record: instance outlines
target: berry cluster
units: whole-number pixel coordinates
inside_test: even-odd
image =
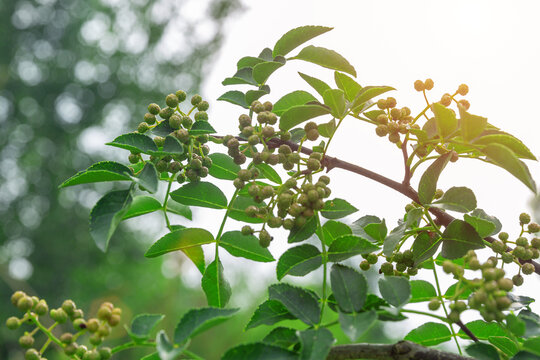
[[[148,112],[144,116],[144,122],[140,123],[137,129],[138,133],[144,133],[158,126],[168,129],[168,134],[179,140],[184,146],[184,153],[180,155],[150,156],[150,161],[155,164],[157,170],[161,173],[167,172],[176,177],[177,181],[181,184],[187,180],[195,182],[208,175],[212,160],[207,156],[211,150],[205,144],[208,140],[208,135],[191,135],[190,131],[194,123],[208,121],[207,111],[210,105],[199,95],[194,95],[191,99],[192,108],[185,114],[179,106],[186,98],[186,93],[180,89],[174,94],[168,94],[165,100],[167,107],[162,108],[157,104],[153,103],[148,106]],[[141,154],[132,152],[129,156],[129,162],[135,164],[143,160]],[[165,142],[165,137],[155,135],[153,139],[158,148],[162,148]],[[197,109],[192,118],[191,113]],[[160,116],[161,120],[156,117]]]
[[[98,347],[110,333],[112,328],[120,323],[122,310],[105,301],[100,307],[97,313],[97,317],[85,320],[83,311],[77,308],[75,303],[71,300],[65,300],[59,308],[49,310],[46,301],[35,296],[30,296],[21,291],[16,291],[11,298],[12,303],[24,314],[22,318],[13,317],[7,318],[6,325],[9,329],[15,330],[27,322],[36,326],[32,331],[26,331],[19,339],[20,346],[27,349],[25,356],[25,360],[47,360],[42,356],[51,341],[60,346],[65,354],[75,359],[92,360],[107,360],[113,355],[109,347]],[[70,320],[75,332],[65,332],[59,338],[50,331],[58,324],[63,324]],[[33,347],[35,341],[34,336],[41,329],[49,339],[39,351]],[[47,328],[42,325],[40,318],[48,314],[55,323]],[[90,333],[89,342],[91,346],[88,347],[77,342],[84,333]]]
[[[407,134],[410,128],[419,128],[417,124],[411,124],[414,119],[411,115],[411,111],[408,107],[398,108],[396,107],[397,103],[396,99],[392,97],[388,97],[387,99],[380,99],[376,102],[379,109],[387,111],[378,115],[375,120],[378,125],[375,130],[376,134],[381,137],[384,137],[388,135],[388,140],[393,143],[400,144],[400,134]]]

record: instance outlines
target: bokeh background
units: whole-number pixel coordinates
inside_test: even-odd
[[[197,270],[178,253],[151,260],[142,257],[146,248],[164,232],[162,218],[150,216],[123,224],[114,236],[108,254],[100,252],[89,237],[87,217],[92,206],[111,186],[100,184],[57,190],[57,186],[67,177],[97,161],[107,159],[126,161],[126,152],[102,145],[123,132],[130,131],[140,122],[148,102],[162,102],[165,95],[178,89],[200,94],[211,103],[210,120],[219,133],[234,133],[240,108],[214,100],[227,90],[220,81],[233,74],[239,57],[257,54],[291,28],[307,24],[332,26],[336,29],[316,39],[315,44],[337,50],[356,67],[360,85],[393,85],[399,106],[409,106],[414,112],[423,109],[423,100],[411,85],[417,79],[433,78],[436,86],[431,95],[433,100],[467,82],[472,113],[488,117],[489,121],[522,139],[536,155],[540,155],[539,69],[540,47],[540,24],[535,20],[540,7],[536,1],[505,2],[501,1],[336,1],[160,0],[9,0],[0,2],[0,319],[16,314],[9,301],[9,294],[19,288],[47,299],[53,307],[69,296],[82,308],[93,309],[103,300],[111,300],[125,308],[125,321],[142,312],[168,314],[163,324],[170,331],[187,308],[206,305]],[[461,160],[447,169],[439,187],[468,186],[476,192],[479,206],[502,221],[505,230],[517,237],[519,212],[537,209],[531,193],[517,180],[497,168],[478,162]],[[402,176],[401,156],[389,142],[375,136],[370,126],[352,120],[344,123],[329,153],[399,180]],[[350,200],[360,211],[348,220],[367,214],[382,216],[394,226],[408,200],[375,183],[334,170],[333,194]],[[226,272],[235,289],[232,305],[254,307],[264,296],[264,285],[275,280],[274,265],[258,265],[226,256]],[[216,359],[231,345],[259,337],[260,330],[242,331],[250,312],[245,312],[225,326],[197,338],[191,348],[205,358]],[[291,90],[308,89],[296,73],[298,69],[332,83],[333,73],[305,63],[296,64],[292,61],[270,78],[271,94],[266,98],[274,102]],[[0,359],[22,359],[15,334],[0,326]],[[176,223],[217,229],[214,212],[194,209],[194,222],[175,218]],[[419,319],[409,322],[386,338],[379,326],[369,336],[388,342],[403,335]],[[538,279],[533,275],[519,293],[538,298]],[[533,178],[540,179],[540,165],[529,162]],[[118,359],[134,359],[144,352],[123,353]],[[276,240],[270,249],[277,255],[285,248]],[[304,281],[317,282],[317,273]]]

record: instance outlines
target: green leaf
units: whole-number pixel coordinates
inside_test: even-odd
[[[267,206],[264,202],[258,203],[254,201],[252,197],[248,196],[244,196],[240,195],[235,198],[230,207],[228,215],[231,218],[240,221],[250,223],[264,223],[265,219],[258,217],[252,217],[248,216],[245,212],[246,208],[253,205],[259,208]]]
[[[307,61],[329,69],[341,71],[352,75],[356,78],[356,71],[352,65],[342,56],[335,51],[320,47],[312,46],[307,46],[301,50],[299,54],[291,59],[297,59]]]
[[[243,68],[249,67],[252,68],[257,64],[265,61],[265,60],[258,57],[255,57],[248,56],[241,58],[237,63],[237,69],[239,70]]]
[[[388,237],[385,240],[386,231],[386,227],[383,221],[382,223],[378,224],[370,224],[365,227],[366,232],[375,226],[380,228],[384,225],[384,232],[382,233],[379,231],[375,232],[375,235],[380,234],[378,238],[372,236],[376,240],[379,242],[384,241],[383,246],[383,254],[386,256],[392,256],[394,250],[403,237],[407,228],[407,224],[403,223],[398,226],[392,230]],[[372,231],[368,234],[371,236]]]
[[[335,82],[339,89],[343,90],[345,94],[345,98],[350,102],[354,102],[353,101],[361,90],[362,88],[356,81],[347,75],[336,71],[334,75]]]
[[[521,319],[517,316],[513,314],[508,314],[506,317],[506,325],[508,330],[515,335],[519,337],[521,337],[525,335],[526,327],[526,322]]]
[[[377,320],[377,313],[373,310],[360,313],[350,313],[352,314],[339,313],[339,320],[341,328],[343,331],[352,342],[356,342],[360,336],[367,332],[370,328]]]
[[[285,64],[279,62],[271,61],[263,62],[259,63],[253,67],[253,71],[252,73],[253,77],[257,84],[261,85],[265,83],[271,74],[279,68]]]
[[[484,247],[483,240],[472,226],[466,222],[455,218],[446,228],[442,236],[443,244],[441,254],[444,257],[448,259],[456,259],[465,255],[469,250],[480,249]]]
[[[478,136],[483,132],[486,127],[487,123],[487,118],[471,114],[466,111],[464,107],[458,105],[460,116],[460,126],[461,134],[466,141],[470,141]]]
[[[444,295],[447,298],[452,298],[455,296],[455,292],[459,283],[459,281],[449,286]],[[460,294],[457,299],[468,299],[469,295],[473,292],[470,288],[465,288],[462,286],[460,286]]]
[[[364,227],[364,231],[373,239],[378,242],[382,242],[385,241],[386,236],[387,232],[387,229],[384,218],[381,222],[368,224]],[[399,231],[400,233],[399,226],[398,228],[393,230],[394,231],[394,235],[399,236]]]
[[[112,146],[128,150],[135,153],[141,153],[148,154],[152,155],[158,152],[158,149],[152,138],[140,133],[129,133],[118,136],[113,141],[105,144]]]
[[[154,128],[150,130],[154,136],[155,135],[165,137],[175,130],[170,127],[169,121],[170,120],[166,119],[157,124]]]
[[[410,280],[411,292],[411,298],[409,302],[412,303],[428,301],[438,296],[434,287],[430,282],[423,280]]]
[[[220,360],[236,360],[240,359],[259,360],[298,360],[298,354],[296,353],[278,346],[271,345],[259,342],[260,343],[255,343],[240,345],[228,350]]]
[[[499,144],[505,146],[511,150],[517,157],[522,158],[533,160],[538,160],[527,147],[520,140],[509,134],[503,133],[499,133],[497,134],[491,134],[483,136],[477,139],[474,143],[477,144],[487,145],[490,144]]]
[[[365,103],[373,98],[382,94],[389,91],[395,90],[395,88],[388,86],[367,86],[362,88],[355,98],[351,106],[352,109],[355,110]]]
[[[474,359],[483,360],[499,360],[500,358],[496,348],[491,345],[484,343],[478,342],[470,345],[465,348],[467,354],[474,357]]]
[[[180,347],[176,347],[171,343],[166,334],[164,330],[158,332],[156,339],[156,349],[159,355],[159,359],[164,360],[174,360],[178,358],[184,350],[185,346]]]
[[[112,191],[103,196],[92,209],[90,215],[90,233],[99,249],[106,251],[109,241],[131,204],[132,200],[131,190],[119,190],[117,191]]]
[[[161,209],[162,205],[159,201],[152,197],[148,196],[138,196],[134,197],[128,209],[123,216],[122,219],[123,220],[142,215],[156,211]]]
[[[451,134],[457,129],[458,125],[458,121],[454,112],[450,109],[439,103],[433,103],[431,109],[434,114],[437,127],[438,134],[442,137],[446,137]]]
[[[271,61],[273,60],[273,56],[272,51],[270,48],[264,48],[261,52],[258,57],[266,61]]]
[[[156,257],[166,253],[200,245],[211,243],[215,241],[212,234],[208,230],[197,228],[185,228],[173,231],[165,235],[154,243],[145,253],[145,257]]]
[[[328,250],[328,260],[332,262],[337,262],[342,261],[351,257],[362,254],[367,254],[380,249],[379,247],[373,244],[367,240],[363,238],[357,236],[351,235],[344,235],[335,239],[329,247]]]
[[[517,345],[510,338],[502,336],[489,336],[488,341],[498,349],[508,356],[510,357],[517,353],[518,349]]]
[[[186,248],[180,249],[194,264],[201,273],[202,274],[204,274],[205,268],[205,259],[204,252],[201,245],[197,245]]]
[[[337,219],[342,218],[351,214],[359,210],[353,206],[345,200],[338,198],[326,201],[324,207],[321,211],[322,216],[328,219]]]
[[[465,324],[468,329],[480,340],[487,340],[491,336],[507,336],[507,334],[500,325],[494,322],[486,322],[482,320],[475,320]],[[460,330],[457,335],[465,339],[470,339],[468,335],[462,330]]]
[[[155,193],[157,191],[159,179],[158,178],[158,173],[154,164],[150,162],[146,162],[145,166],[137,177],[131,177],[136,182],[145,190],[151,193]]]
[[[304,105],[308,103],[314,101],[318,101],[315,97],[309,93],[301,90],[297,90],[287,94],[280,98],[274,105],[272,110],[276,115],[280,116],[286,111],[291,108],[295,106]]]
[[[140,360],[161,360],[159,356],[158,352],[154,352],[141,358]]]
[[[191,209],[187,206],[179,203],[171,199],[167,202],[167,211],[184,217],[190,220],[192,220],[192,214]]]
[[[331,112],[325,107],[321,105],[314,105],[302,105],[294,106],[282,113],[279,123],[280,130],[289,130],[298,125],[306,121],[319,116],[325,115]]]
[[[280,280],[286,275],[297,276],[304,276],[320,267],[322,264],[322,258],[321,253],[315,246],[308,244],[304,244],[289,249],[283,253],[278,261],[276,269],[277,279]]]
[[[202,277],[201,285],[207,297],[208,305],[222,308],[225,307],[229,300],[231,295],[231,288],[224,276],[223,271],[223,267],[218,257],[207,268]]]
[[[271,262],[275,260],[269,250],[260,246],[257,238],[252,235],[243,235],[241,231],[230,231],[223,234],[220,240],[219,245],[228,251],[231,255],[261,262]]]
[[[254,101],[260,99],[261,97],[270,93],[270,89],[268,85],[265,85],[260,87],[260,89],[256,90],[248,90],[246,93],[245,97],[245,101],[248,106]]]
[[[278,173],[269,165],[264,163],[263,163],[255,165],[255,166],[265,178],[273,182],[278,184],[282,184],[282,180]]]
[[[182,144],[178,139],[170,135],[165,137],[165,139],[163,147],[161,152],[168,155],[180,155],[184,153],[184,149]]]
[[[282,303],[292,315],[309,325],[314,325],[319,323],[320,319],[320,310],[318,301],[311,292],[307,291],[304,289],[283,283],[271,285],[268,289],[270,300],[276,300]]]
[[[475,209],[477,205],[476,198],[472,190],[466,187],[452,187],[446,191],[441,199],[433,203],[442,208],[449,210],[466,213],[471,211]]]
[[[328,355],[335,340],[331,332],[327,329],[323,327],[319,327],[318,329],[307,329],[299,332],[300,341],[301,345],[300,360],[324,360]]]
[[[267,300],[258,307],[255,311],[253,315],[250,320],[246,326],[246,330],[256,327],[260,325],[272,325],[278,322],[285,320],[295,319],[295,316],[290,313],[287,309],[280,301],[274,300]]]
[[[313,217],[308,218],[304,225],[300,227],[295,226],[290,232],[288,236],[288,243],[300,242],[307,239],[312,236],[315,232],[317,228],[317,220],[315,216],[311,216]]]
[[[263,342],[267,344],[278,346],[284,348],[288,348],[295,344],[299,342],[296,329],[289,328],[285,327],[276,327],[269,333],[264,337]]]
[[[126,326],[126,329],[130,337],[136,342],[140,342],[145,340],[149,338],[152,331],[155,327],[165,316],[161,314],[139,314],[133,318],[129,330]]]
[[[189,134],[195,136],[207,134],[211,134],[216,133],[216,130],[212,127],[208,121],[196,121],[192,126],[189,131]]]
[[[240,166],[234,163],[233,159],[229,156],[225,154],[219,153],[213,153],[209,155],[212,161],[212,165],[209,169],[209,174],[214,177],[219,179],[230,180],[234,180],[237,176],[238,171],[242,168]]]
[[[320,135],[324,137],[329,138],[333,135],[336,129],[336,122],[334,118],[327,123],[325,123],[318,125],[318,130]]]
[[[503,168],[509,172],[521,181],[536,194],[536,185],[526,165],[521,161],[517,157],[508,147],[498,144],[490,144],[481,150],[494,164]]]
[[[313,38],[329,31],[333,29],[332,27],[316,26],[303,26],[291,30],[284,34],[276,43],[273,50],[273,57],[280,55],[284,56],[297,47]]]
[[[464,220],[472,226],[482,238],[493,235],[499,232],[502,226],[498,219],[494,217],[487,215],[484,211],[480,209],[476,209],[471,215],[467,214],[464,215]]]
[[[386,276],[383,278],[379,279],[379,290],[383,298],[390,304],[396,307],[400,307],[408,303],[411,297],[411,287],[410,283],[407,279],[403,277],[390,276]]]
[[[428,259],[435,255],[441,243],[440,238],[435,234],[431,234],[427,232],[420,232],[416,238],[412,246],[413,258],[415,267],[422,263]]]
[[[526,339],[522,345],[522,349],[527,351],[538,356],[540,356],[540,337],[531,337],[533,338]]]
[[[435,160],[426,170],[422,176],[419,183],[418,192],[419,199],[422,204],[427,204],[431,203],[435,194],[438,179],[441,173],[446,166],[450,159],[452,154],[450,151]]]
[[[324,238],[325,244],[329,245],[337,238],[343,235],[352,235],[352,231],[349,226],[341,222],[333,220],[328,220],[322,227],[322,234],[317,233],[320,239]]]
[[[314,89],[322,96],[326,90],[330,89],[330,86],[323,81],[319,79],[315,78],[299,72],[298,74]]]
[[[221,85],[235,85],[244,84],[253,85],[257,85],[257,84],[253,78],[252,73],[252,68],[250,67],[240,68],[232,77],[224,79]]]
[[[414,329],[407,334],[404,339],[425,346],[432,346],[451,340],[452,336],[451,332],[446,325],[440,323],[428,322],[415,329]]]
[[[331,113],[334,117],[340,119],[344,116],[347,109],[345,101],[345,94],[343,90],[339,89],[329,89],[324,92],[323,96],[324,104],[328,106],[332,110]]]
[[[232,90],[234,91],[229,91],[221,95],[217,100],[224,101],[226,101],[233,104],[238,105],[244,108],[248,109],[249,107],[245,100],[245,94],[240,91],[236,90]]]
[[[170,195],[173,200],[185,205],[190,205],[218,209],[227,209],[227,199],[221,190],[213,183],[199,181],[201,182],[195,182],[189,183],[170,193]]]
[[[358,272],[352,268],[341,264],[333,264],[331,270],[331,287],[336,301],[342,311],[348,313],[361,311],[367,297],[368,288],[367,281],[364,275]]]
[[[239,309],[223,309],[212,307],[206,307],[208,308],[194,309],[190,310],[184,315],[175,328],[174,337],[174,342],[177,344],[183,344],[190,338],[231,318]]]
[[[533,312],[525,309],[518,314],[518,320],[525,324],[525,337],[531,337],[540,335],[540,316]]]
[[[119,163],[111,161],[104,161],[93,164],[85,170],[79,172],[62,183],[59,187],[60,188],[82,184],[99,182],[114,181],[131,181],[130,175],[133,173],[130,168]]]

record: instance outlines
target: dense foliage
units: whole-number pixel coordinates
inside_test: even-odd
[[[104,252],[122,220],[161,211],[169,231],[146,251],[145,257],[154,257],[181,250],[202,274],[201,286],[209,306],[189,310],[178,323],[171,337],[162,329],[154,336],[152,332],[164,315],[144,314],[135,317],[127,330],[130,341],[111,349],[100,345],[110,330],[119,321],[121,310],[106,302],[92,319],[87,317],[68,299],[60,308],[48,311],[45,301],[18,291],[11,300],[25,315],[7,319],[7,327],[15,329],[27,322],[36,326],[21,337],[21,346],[28,347],[26,359],[40,359],[51,341],[73,359],[104,359],[132,347],[143,346],[154,348],[145,359],[201,358],[189,349],[191,337],[234,316],[240,309],[226,307],[232,294],[220,257],[221,252],[259,262],[276,261],[268,248],[272,241],[284,241],[272,235],[276,228],[287,229],[289,246],[276,263],[276,283],[269,286],[267,299],[256,309],[246,326],[246,331],[262,325],[271,326],[266,336],[258,342],[231,346],[222,359],[295,359],[414,358],[419,352],[434,358],[439,351],[425,348],[454,340],[460,354],[464,351],[478,359],[526,359],[540,357],[540,317],[527,307],[535,299],[514,295],[511,289],[524,283],[523,275],[539,273],[540,239],[533,236],[540,228],[525,212],[519,216],[519,236],[511,239],[498,220],[478,207],[473,190],[458,185],[444,191],[436,187],[439,178],[448,165],[461,159],[479,160],[501,167],[536,193],[536,186],[523,159],[537,160],[521,141],[491,124],[483,117],[469,113],[468,86],[462,83],[454,93],[445,93],[439,101],[430,101],[428,95],[435,83],[430,79],[413,83],[426,100],[426,107],[415,115],[408,107],[398,107],[396,98],[380,96],[395,89],[388,86],[360,86],[353,66],[335,51],[311,45],[300,50],[296,56],[287,57],[292,50],[332,28],[308,25],[288,31],[271,49],[266,47],[257,57],[249,56],[239,59],[237,73],[223,81],[224,85],[249,85],[249,91],[230,90],[218,98],[243,108],[238,118],[239,135],[217,135],[208,116],[209,102],[180,90],[166,96],[164,106],[152,102],[136,131],[119,136],[106,145],[128,150],[128,166],[114,161],[99,162],[67,179],[60,187],[99,182],[120,181],[128,184],[124,189],[110,191],[100,199],[90,213],[90,233],[96,244]],[[351,118],[371,124],[376,135],[387,139],[402,157],[405,175],[401,183],[328,155],[329,146],[343,121]],[[349,225],[339,220],[358,211],[348,199],[332,198],[331,175],[322,174],[338,167],[381,183],[412,199],[398,225],[389,230],[384,219],[367,214]],[[297,59],[334,70],[336,88],[313,76],[299,73],[316,94],[300,90],[284,95],[274,104],[262,98],[271,92],[267,81],[276,70]],[[373,344],[335,345],[336,332],[342,331],[353,344],[377,321],[398,322],[411,315],[428,316],[433,320],[409,331],[402,342],[389,346]],[[171,224],[169,213],[191,218],[191,206],[210,208],[223,216],[216,235],[205,229]],[[322,271],[321,292],[292,283],[293,277],[302,277],[314,271]],[[371,289],[363,272],[379,263],[378,289]],[[49,339],[39,352],[33,347],[33,334],[43,330]],[[51,329],[70,319],[75,330],[57,337]],[[448,289],[441,289],[438,275],[441,270],[456,279]],[[236,190],[227,197],[218,184],[223,180],[232,182]],[[238,229],[226,231],[227,218],[247,223]],[[464,311],[482,318],[465,324],[461,319]],[[211,151],[210,143],[223,144],[228,154]],[[47,329],[40,318],[49,313],[54,323]],[[161,182],[166,188],[164,200],[155,198]],[[88,332],[90,345],[84,345],[77,339]],[[433,276],[434,282],[414,278],[422,274]],[[491,251],[490,257],[476,256],[479,249]],[[431,162],[423,174],[416,174],[421,164]],[[207,265],[204,255],[210,248],[213,260]],[[424,303],[423,311],[407,306],[414,303]],[[416,191],[410,184],[415,175],[419,179]],[[446,354],[447,358],[464,359],[461,355]],[[462,218],[454,218],[449,212],[462,214]],[[359,268],[350,266],[354,260]]]

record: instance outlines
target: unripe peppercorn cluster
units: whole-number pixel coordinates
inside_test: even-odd
[[[379,273],[387,276],[413,276],[417,274],[419,270],[415,267],[412,250],[406,250],[402,252],[397,251],[392,254],[392,256],[387,256],[385,262],[380,265]],[[366,265],[377,263],[373,257],[374,254],[369,254],[368,256],[363,256],[365,260],[360,264],[360,268],[364,271],[370,268]]]
[[[199,95],[194,95],[190,100],[192,107],[188,113],[184,113],[180,108],[180,104],[186,100],[187,95],[182,89],[175,92],[166,96],[165,101],[167,107],[162,108],[157,104],[153,103],[148,106],[148,112],[144,116],[145,121],[138,126],[137,132],[144,133],[157,127],[168,132],[167,136],[171,136],[177,139],[183,146],[184,152],[180,154],[156,156],[152,155],[149,159],[160,173],[169,173],[171,177],[175,177],[180,184],[187,181],[195,182],[208,175],[212,160],[207,156],[211,150],[205,144],[209,139],[207,134],[195,135],[189,133],[195,123],[208,121],[208,114],[209,104]],[[140,153],[131,153],[128,158],[130,164],[136,164],[144,160]],[[164,146],[167,137],[155,135],[153,139],[159,150]],[[198,110],[191,118],[190,115],[194,110]]]
[[[378,136],[383,137],[388,136],[389,141],[396,144],[400,143],[400,134],[407,134],[412,127],[418,127],[412,123],[413,119],[411,115],[411,111],[408,107],[398,108],[396,107],[397,103],[396,99],[392,97],[389,97],[385,99],[379,99],[377,102],[377,106],[382,110],[386,110],[386,113],[382,113],[377,116],[375,120],[377,124],[375,131]]]
[[[73,324],[74,332],[64,332],[58,337],[51,332],[47,335],[51,341],[61,345],[63,351],[68,357],[86,360],[106,360],[112,357],[112,352],[109,347],[98,347],[110,333],[112,328],[118,325],[121,320],[121,309],[114,307],[112,303],[108,302],[101,304],[96,317],[85,320],[83,311],[77,308],[75,303],[71,300],[65,300],[59,308],[49,310],[46,301],[33,296],[29,296],[21,291],[16,291],[11,298],[12,304],[25,313],[22,318],[12,317],[7,319],[6,326],[13,331],[24,323],[36,324],[36,329],[30,332],[26,331],[18,340],[21,347],[26,349],[25,360],[46,360],[43,356],[49,342],[39,351],[33,347],[35,342],[34,335],[41,325],[40,318],[48,314],[53,321],[58,324],[63,324],[69,321]],[[91,334],[89,338],[90,348],[77,342],[85,331]]]

